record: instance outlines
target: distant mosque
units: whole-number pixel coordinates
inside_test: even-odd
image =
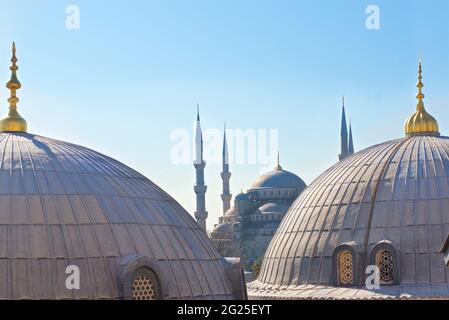
[[[237,195],[234,199],[234,204],[231,208],[232,195],[230,191],[230,183],[231,173],[229,169],[229,157],[226,132],[226,127],[223,136],[222,169],[221,175],[223,187],[221,197],[223,204],[223,214],[219,219],[219,223],[215,225],[209,236],[219,253],[226,257],[240,257],[242,266],[249,270],[257,260],[262,260],[268,246],[283,218],[294,201],[303,191],[307,187],[305,182],[296,174],[283,169],[278,158],[277,165],[273,170],[262,175],[256,179],[248,190]],[[202,228],[206,231],[206,220],[208,216],[205,203],[205,194],[207,190],[204,179],[205,162],[203,158],[203,143],[200,118],[198,109],[195,141],[196,145],[196,155],[194,165],[196,172],[196,184],[194,188],[196,195],[196,205],[195,217]],[[341,149],[338,159],[342,160],[354,153],[354,147],[351,126],[347,126],[345,107],[343,98],[341,129]]]

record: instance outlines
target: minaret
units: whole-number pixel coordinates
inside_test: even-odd
[[[10,105],[8,115],[0,120],[0,132],[27,132],[27,123],[25,119],[21,117],[17,110],[17,106],[19,99],[16,94],[19,89],[21,88],[21,84],[17,77],[17,72],[18,68],[17,64],[16,49],[15,42],[12,45],[12,60],[11,58],[12,66],[10,67],[11,73],[11,77],[6,86],[10,91],[10,97],[8,101]]]
[[[353,142],[352,127],[351,122],[350,120],[349,131],[349,142],[348,151],[348,155],[350,155],[354,154],[354,146]]]
[[[196,185],[194,186],[194,190],[196,194],[196,206],[195,217],[198,223],[205,232],[206,230],[206,220],[208,216],[205,205],[205,196],[207,189],[204,179],[204,169],[206,164],[203,158],[203,142],[199,111],[199,106],[197,106],[197,121],[195,143],[195,155],[194,166],[196,170]]]
[[[345,111],[345,105],[344,96],[343,98],[342,116],[341,125],[341,153],[339,154],[339,158],[340,162],[342,160],[348,156],[348,135],[346,118]]]
[[[230,193],[230,183],[231,173],[229,170],[229,164],[228,149],[226,133],[226,123],[224,129],[223,149],[222,156],[222,170],[221,175],[223,186],[223,191],[221,195],[221,198],[223,202],[223,215],[230,209],[230,204],[232,196]]]

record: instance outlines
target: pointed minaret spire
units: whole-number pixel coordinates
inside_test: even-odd
[[[21,88],[21,84],[17,77],[17,72],[18,68],[17,64],[16,49],[15,43],[13,41],[12,48],[12,59],[11,57],[12,66],[10,67],[11,73],[11,77],[6,86],[10,91],[10,98],[8,99],[9,105],[9,112],[7,116],[0,121],[0,132],[27,132],[27,123],[25,119],[21,117],[17,110],[17,106],[19,99],[16,94],[19,89]]]
[[[205,200],[205,196],[207,189],[204,178],[204,169],[206,164],[203,158],[203,141],[202,134],[199,111],[199,106],[197,106],[197,120],[196,131],[195,146],[196,154],[194,162],[194,166],[196,170],[196,185],[194,186],[194,190],[196,194],[196,206],[195,217],[198,223],[205,232],[206,230],[206,220],[208,216],[206,209]]]
[[[223,186],[221,197],[223,204],[223,216],[230,208],[230,203],[232,198],[232,194],[230,192],[230,183],[231,173],[229,169],[229,158],[227,141],[226,128],[226,124],[224,124],[223,150],[222,157],[222,170],[221,175]]]
[[[348,151],[348,155],[350,155],[354,154],[354,146],[353,142],[352,127],[351,121],[349,121],[349,140]]]
[[[199,109],[199,105],[197,105],[197,121],[196,126],[195,147],[195,163],[201,164],[203,161],[203,142],[202,131],[201,126]]]
[[[343,104],[342,109],[341,130],[340,136],[341,140],[341,152],[339,155],[339,159],[340,161],[347,157],[348,155],[348,135],[346,118],[345,109],[345,99],[343,95],[343,99],[342,102]]]

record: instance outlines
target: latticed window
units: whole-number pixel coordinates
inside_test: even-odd
[[[340,285],[349,285],[353,284],[354,279],[353,260],[352,253],[347,250],[343,250],[345,251],[340,252],[338,256],[338,280]]]
[[[160,299],[160,293],[159,286],[156,275],[150,270],[146,268],[143,268],[137,272],[134,278],[132,285],[132,300],[156,300]]]
[[[393,256],[391,252],[387,250],[380,250],[380,251],[376,253],[376,265],[379,269],[380,275],[380,284],[393,284],[394,282],[394,273]]]

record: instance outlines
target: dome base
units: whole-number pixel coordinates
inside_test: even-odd
[[[401,285],[389,286],[382,286],[378,289],[369,290],[365,287],[340,287],[321,285],[303,285],[290,289],[278,289],[268,288],[267,285],[260,286],[261,282],[255,281],[248,285],[248,296],[249,300],[449,300],[449,286],[446,284],[438,284],[434,285],[420,284]]]
[[[406,133],[406,137],[409,138],[417,136],[436,136],[436,137],[440,136],[440,133],[438,132],[429,131],[427,132],[414,132]]]

